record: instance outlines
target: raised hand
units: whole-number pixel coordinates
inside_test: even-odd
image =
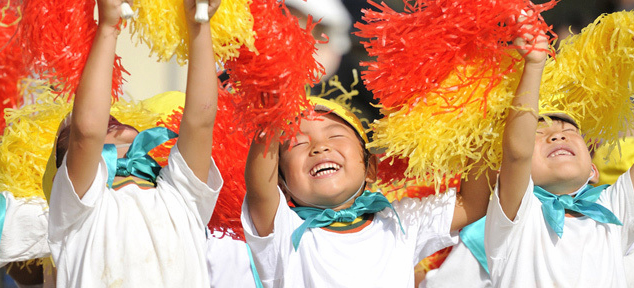
[[[544,31],[540,31],[537,37],[530,33],[526,32],[534,30],[533,25],[523,24],[518,32],[523,34],[519,36],[514,40],[514,45],[518,46],[517,50],[524,58],[526,63],[543,63],[547,58],[549,46],[548,38],[544,33]],[[526,12],[522,11],[522,15],[518,16],[517,22],[521,24],[526,18],[532,16],[534,12],[531,9]]]
[[[196,22],[201,23],[208,22],[210,18],[214,15],[221,3],[221,0],[184,0],[185,12],[187,20],[191,22]]]

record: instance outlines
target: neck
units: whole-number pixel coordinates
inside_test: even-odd
[[[365,180],[364,182],[354,194],[352,194],[349,198],[338,204],[330,205],[322,205],[306,202],[305,203],[309,206],[318,208],[323,209],[331,209],[337,211],[345,209],[351,207],[356,197],[362,193],[365,186]]]
[[[587,181],[583,183],[578,183],[580,182],[576,181],[572,183],[568,182],[560,182],[556,184],[552,185],[537,185],[549,192],[556,195],[563,195],[567,194],[573,196],[584,189],[589,182]]]

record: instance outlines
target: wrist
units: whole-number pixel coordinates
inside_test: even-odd
[[[525,65],[524,69],[536,69],[543,70],[544,66],[545,68],[546,59],[542,59],[544,60],[537,61],[533,61],[525,60]]]
[[[120,33],[121,31],[118,25],[110,25],[103,23],[105,24],[99,24],[97,30],[97,34],[98,36],[107,37],[112,37],[116,39]]]

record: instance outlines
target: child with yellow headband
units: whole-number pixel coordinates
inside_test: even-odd
[[[123,125],[110,116],[112,73],[121,12],[122,0],[98,0],[99,20],[97,31],[77,90],[65,144],[61,135],[56,148],[67,147],[67,152],[62,151],[50,198],[49,237],[51,252],[57,268],[57,287],[210,287],[205,256],[205,228],[212,214],[222,183],[222,179],[211,157],[212,133],[216,114],[218,91],[210,26],[194,21],[196,0],[184,0],[189,38],[189,60],[186,98],[178,142],[171,151],[167,166],[162,168],[146,154],[149,150],[177,134],[165,129],[155,128],[139,132],[129,126]],[[220,4],[220,0],[209,1],[209,14],[213,15]]]
[[[577,122],[565,112],[539,110],[539,91],[541,76],[546,60],[546,54],[542,51],[548,46],[544,36],[533,39],[542,50],[526,51],[524,74],[530,71],[533,76],[521,82],[512,106],[526,108],[509,110],[503,137],[503,156],[497,186],[487,212],[484,241],[491,281],[494,287],[627,287],[623,259],[627,250],[634,242],[634,191],[632,185],[632,169],[622,175],[612,187],[592,187],[587,183],[596,183],[599,176]]]
[[[253,257],[264,287],[412,287],[414,283],[414,266],[423,258],[444,247],[456,244],[458,229],[483,216],[488,202],[489,184],[484,176],[463,184],[461,196],[456,196],[456,190],[423,199],[406,199],[390,204],[382,194],[365,190],[366,185],[376,180],[377,158],[364,147],[368,140],[359,120],[353,114],[334,102],[318,98],[310,98],[312,106],[300,123],[301,132],[293,140],[282,145],[275,139],[268,146],[256,137],[251,146],[245,173],[247,188],[242,218],[246,239],[253,252]]]

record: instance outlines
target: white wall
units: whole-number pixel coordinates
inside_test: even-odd
[[[132,39],[128,29],[124,28],[119,36],[117,44],[117,54],[122,57],[122,65],[131,75],[123,75],[126,81],[123,85],[124,99],[133,100],[142,100],[163,92],[175,90],[184,92],[186,85],[186,74],[187,66],[180,67],[174,59],[167,62],[157,62],[157,56],[149,57],[150,51],[146,44],[139,44],[135,46],[136,39]]]

